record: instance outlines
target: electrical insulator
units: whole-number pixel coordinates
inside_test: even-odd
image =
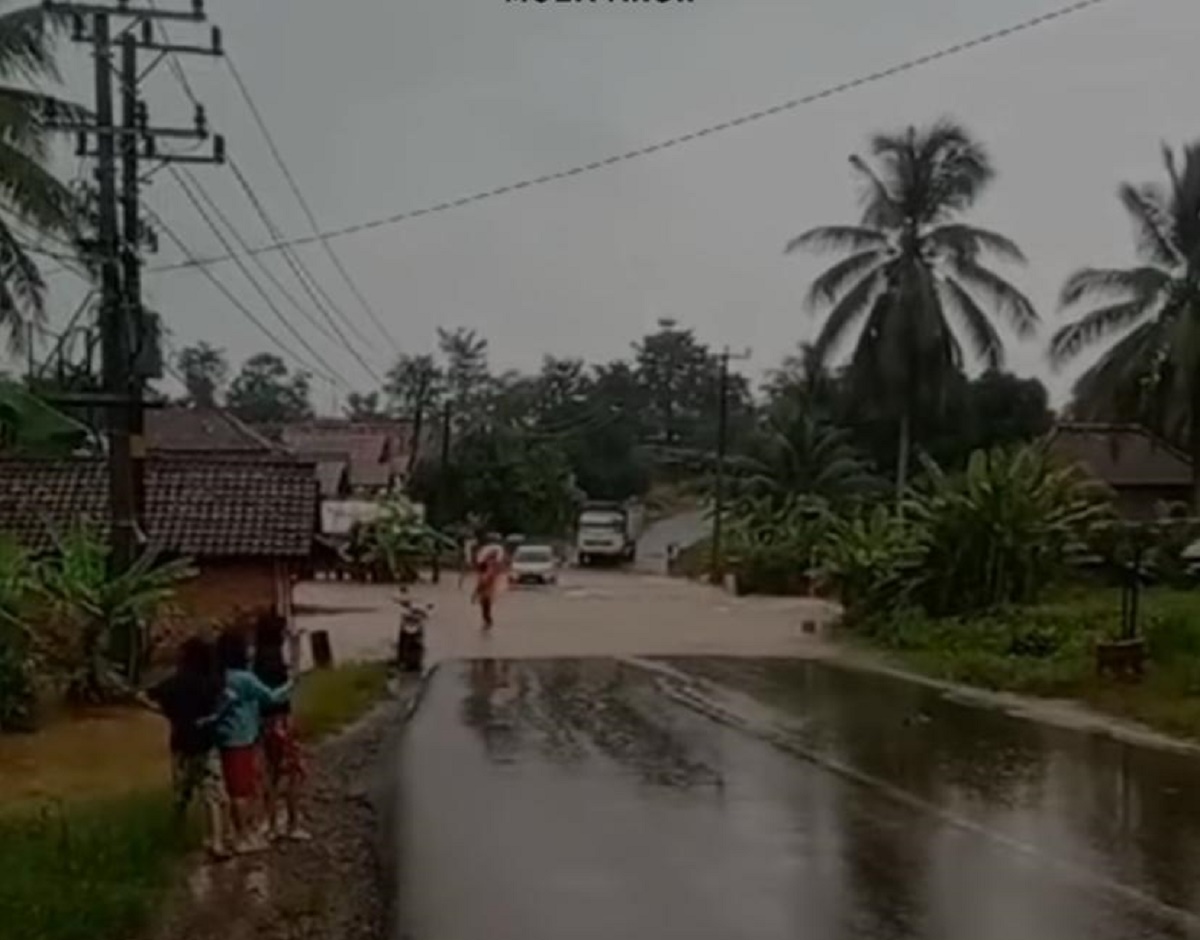
[[[202,136],[207,136],[208,129],[207,124],[206,110],[202,104],[195,105],[195,124],[197,132]]]
[[[81,157],[87,156],[88,142],[88,136],[86,132],[81,131],[77,133],[76,142],[76,156]]]
[[[221,135],[217,135],[214,140],[213,151],[213,156],[216,163],[220,164],[224,164],[226,159],[226,151],[225,138]]]
[[[152,45],[154,41],[153,23],[148,19],[142,21],[141,27],[142,33],[142,42],[146,45]]]
[[[221,56],[224,54],[223,49],[223,35],[220,27],[214,26],[212,29],[212,51],[214,55]]]

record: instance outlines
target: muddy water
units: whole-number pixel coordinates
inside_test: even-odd
[[[1200,937],[1200,762],[1050,729],[956,703],[928,689],[815,664],[697,661],[642,665],[594,660],[447,664],[435,676],[399,752],[397,936],[416,940],[649,938],[944,938],[948,940],[1051,940]]]

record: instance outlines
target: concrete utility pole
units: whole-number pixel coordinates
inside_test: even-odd
[[[119,0],[114,4],[44,1],[46,14],[71,16],[73,41],[91,45],[94,59],[95,108],[93,117],[60,119],[55,113],[46,115],[47,127],[77,133],[77,156],[96,158],[96,238],[80,246],[96,260],[100,273],[99,328],[102,358],[102,393],[63,396],[70,403],[104,407],[106,413],[111,521],[110,564],[115,573],[124,572],[136,558],[144,527],[144,382],[162,376],[155,324],[141,305],[141,252],[144,246],[153,249],[155,238],[140,219],[140,159],[167,163],[218,163],[224,160],[224,139],[215,136],[211,155],[158,153],[156,142],[162,139],[205,141],[210,137],[200,105],[191,128],[150,127],[147,106],[137,97],[140,83],[165,57],[180,54],[221,55],[221,33],[214,27],[211,46],[199,47],[156,41],[155,26],[158,21],[204,22],[203,0],[192,0],[190,11],[132,7],[130,0]],[[119,19],[124,25],[120,34],[121,61],[119,71],[122,106],[122,124],[115,124],[113,84],[114,74],[112,24]],[[157,53],[149,68],[139,73],[138,50]],[[117,187],[118,139],[121,162],[121,191]]]
[[[714,499],[711,540],[710,581],[714,584],[719,584],[723,581],[722,556],[723,516],[725,500],[725,460],[727,455],[729,366],[731,359],[744,360],[751,356],[748,350],[734,357],[726,346],[720,357],[717,442],[714,481]]]

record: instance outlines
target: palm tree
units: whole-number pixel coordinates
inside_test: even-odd
[[[849,162],[863,181],[863,214],[859,225],[818,227],[792,239],[785,250],[834,250],[847,255],[813,281],[806,301],[811,310],[827,314],[813,351],[823,361],[864,320],[852,354],[850,376],[864,394],[885,406],[898,422],[899,446],[896,474],[897,492],[905,489],[911,446],[911,422],[918,407],[940,407],[947,378],[961,367],[962,349],[948,314],[966,334],[973,351],[989,368],[1002,368],[1005,345],[992,320],[1002,314],[1018,337],[1034,333],[1039,319],[1026,295],[986,265],[989,257],[1019,264],[1026,260],[1018,247],[1005,236],[960,221],[995,175],[986,150],[959,124],[945,119],[925,128],[874,137],[870,144],[873,163],[855,155]]]
[[[1110,336],[1120,337],[1075,384],[1076,408],[1081,417],[1138,418],[1188,448],[1193,460],[1193,504],[1200,512],[1200,144],[1199,140],[1183,149],[1182,166],[1168,146],[1162,149],[1168,184],[1121,185],[1118,194],[1135,227],[1140,266],[1115,270],[1086,268],[1072,275],[1061,290],[1063,307],[1088,305],[1088,309],[1054,335],[1050,348],[1051,361],[1061,365]]]
[[[9,348],[15,355],[25,352],[31,326],[45,321],[45,282],[16,226],[21,225],[71,245],[75,242],[76,202],[69,188],[55,177],[48,168],[51,156],[45,116],[52,107],[59,116],[80,115],[80,108],[29,88],[47,80],[57,80],[54,34],[59,19],[35,6],[0,13],[0,325],[7,329]]]
[[[748,472],[743,485],[779,499],[794,495],[805,495],[836,502],[857,498],[879,491],[881,482],[852,442],[849,432],[835,425],[802,403],[778,409],[776,415],[768,420],[751,447],[749,455],[739,460]]]

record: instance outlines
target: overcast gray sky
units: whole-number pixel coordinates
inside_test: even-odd
[[[755,369],[769,368],[815,329],[800,300],[821,260],[782,256],[786,239],[811,225],[854,220],[858,209],[846,158],[873,132],[954,114],[992,149],[1000,173],[976,219],[1017,239],[1032,261],[1016,273],[1053,328],[1057,285],[1079,264],[1123,264],[1131,258],[1132,238],[1114,194],[1118,181],[1158,178],[1160,142],[1200,138],[1195,59],[1200,17],[1197,0],[1113,0],[1102,7],[912,73],[636,161],[456,210],[336,240],[336,248],[404,351],[428,351],[437,325],[475,327],[488,337],[498,367],[534,367],[543,354],[618,357],[660,317],[674,317],[709,343],[752,347]],[[482,0],[209,0],[210,11],[325,229],[433,203],[616,153],[786,100],[1062,5],[1063,0],[709,0],[675,4],[524,4]],[[234,360],[270,345],[200,274],[186,271],[149,277],[147,300],[163,312],[178,345],[204,339],[227,348]],[[211,117],[287,233],[309,233],[224,67],[199,60],[186,64]],[[200,255],[220,248],[163,173],[147,197]],[[252,242],[267,237],[225,168],[200,168],[201,178]],[[369,336],[373,329],[316,246],[303,251],[326,287]],[[182,116],[183,96],[165,68],[150,85],[156,119]],[[305,328],[333,366],[360,389],[372,384],[355,360]],[[272,316],[231,264],[212,269],[267,322]],[[1046,374],[1041,344],[1013,347],[1009,365],[1019,372]],[[378,335],[368,356],[382,373],[392,351]],[[62,319],[75,290],[60,278],[53,300]]]

